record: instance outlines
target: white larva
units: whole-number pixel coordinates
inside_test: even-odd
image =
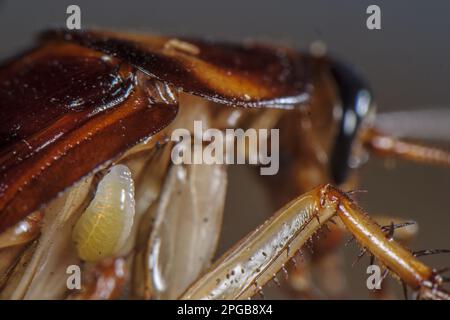
[[[87,261],[97,261],[113,255],[118,252],[125,243],[130,234],[133,223],[135,212],[134,185],[129,168],[123,165],[116,165],[111,168],[108,174],[105,175],[98,185],[95,196],[76,224],[74,228],[72,237],[78,254],[81,259]]]

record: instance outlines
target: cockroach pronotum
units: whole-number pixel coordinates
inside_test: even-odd
[[[449,299],[442,270],[433,269],[417,259],[420,255],[447,252],[447,250],[410,251],[393,236],[408,237],[405,227],[410,224],[388,220],[385,226],[378,224],[356,204],[352,197],[356,186],[355,169],[363,163],[365,152],[449,166],[450,156],[446,151],[407,141],[381,131],[375,125],[374,101],[369,87],[352,68],[323,54],[297,52],[287,48],[247,42],[241,45],[193,39],[99,31],[75,31],[57,30],[43,33],[35,47],[0,66],[0,297],[4,299],[104,299],[121,298],[156,299],[241,299],[254,297],[271,280],[278,282],[277,273],[289,273],[292,289],[308,291],[307,270],[315,265],[291,266],[307,247],[315,247],[312,256],[333,252],[345,229],[361,247],[360,257],[366,253],[384,269],[383,277],[390,273],[414,293],[416,299]],[[226,165],[218,163],[175,164],[170,161],[175,145],[169,137],[176,128],[185,128],[191,132],[196,120],[201,120],[209,128],[279,128],[280,166],[277,175],[259,178],[271,189],[274,204],[282,208],[212,264],[220,232],[227,185]],[[72,289],[67,286],[67,268],[74,265],[81,268],[81,288]],[[328,233],[328,239],[314,240],[323,233]],[[245,151],[244,157],[251,158],[255,154]]]

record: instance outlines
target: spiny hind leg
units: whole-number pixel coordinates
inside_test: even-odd
[[[433,298],[448,298],[447,294],[441,286],[441,282],[433,270],[421,262],[410,252],[388,236],[385,231],[376,223],[345,193],[328,184],[320,186],[290,202],[276,213],[253,232],[243,239],[218,260],[207,273],[198,280],[182,295],[180,299],[242,299],[249,298],[261,291],[263,286],[275,276],[299,252],[318,230],[326,225],[334,216],[338,216],[346,228],[364,248],[376,258],[393,274],[414,290],[419,291],[422,297]]]

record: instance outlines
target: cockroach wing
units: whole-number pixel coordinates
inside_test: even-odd
[[[175,118],[178,109],[176,100],[163,99],[158,94],[155,81],[129,65],[88,48],[65,42],[46,43],[0,66],[0,231],[12,225],[56,196],[74,183],[116,157],[134,145],[164,128]]]
[[[310,97],[314,69],[320,60],[307,55],[303,55],[285,48],[246,43],[241,45],[191,39],[101,31],[50,31],[43,34],[42,38],[48,41],[64,40],[94,49],[127,62],[144,72],[172,85],[188,93],[200,96],[219,103],[249,107],[266,106],[285,108],[290,108],[295,104],[306,103]]]

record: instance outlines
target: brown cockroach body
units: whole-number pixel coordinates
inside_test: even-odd
[[[126,280],[133,287],[133,296],[140,298],[248,298],[254,295],[286,265],[317,232],[336,216],[364,249],[421,298],[449,299],[441,276],[392,239],[395,227],[382,228],[364,213],[347,194],[330,185],[355,186],[353,169],[362,163],[364,149],[414,160],[449,165],[450,156],[444,151],[404,142],[380,133],[373,128],[374,105],[369,88],[350,68],[325,56],[298,53],[288,49],[253,44],[235,45],[190,39],[94,31],[80,32],[52,31],[43,34],[37,47],[0,67],[0,257],[0,296],[4,298],[112,298],[122,296]],[[169,165],[169,155],[174,145],[167,139],[177,127],[192,129],[193,120],[205,120],[209,128],[280,128],[281,164],[279,174],[265,180],[272,189],[275,203],[281,205],[302,193],[229,251],[211,267],[220,229],[226,188],[226,172],[222,164]],[[62,274],[73,263],[84,264],[88,276],[83,290],[78,293],[68,292]],[[98,281],[112,280],[116,285],[106,291]],[[20,223],[30,225],[18,235],[11,231]],[[116,199],[128,198],[125,211],[120,211],[125,204]]]

